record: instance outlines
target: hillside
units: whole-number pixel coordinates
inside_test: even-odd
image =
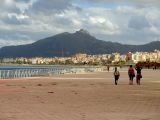
[[[0,50],[0,58],[9,57],[28,57],[26,58],[35,57],[52,57],[56,56],[58,57],[62,56],[62,51],[64,51],[64,56],[71,56],[77,53],[85,53],[93,55],[94,54],[106,54],[118,52],[118,53],[125,54],[128,52],[132,52],[143,51],[150,52],[155,50],[153,49],[159,49],[160,51],[160,41],[157,41],[153,42],[143,45],[126,45],[118,43],[108,42],[96,39],[96,38],[90,35],[88,31],[82,30],[81,30],[71,34],[67,32],[55,35],[55,36],[50,37],[36,41],[35,43],[23,45],[14,46],[10,46],[2,47]]]

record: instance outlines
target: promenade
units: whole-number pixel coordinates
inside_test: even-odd
[[[92,72],[77,74],[69,74],[53,76],[43,77],[24,78],[14,79],[6,79],[0,80],[0,120],[160,120],[160,70],[153,70],[143,69],[142,72],[143,77],[141,81],[141,85],[136,85],[136,81],[134,77],[134,85],[128,85],[129,81],[128,76],[126,70],[120,70],[120,77],[118,85],[114,85],[114,79],[112,70],[108,73],[107,71],[99,72]]]

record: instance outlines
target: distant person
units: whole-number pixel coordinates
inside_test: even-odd
[[[153,70],[156,70],[157,67],[155,66],[153,66]]]
[[[118,81],[120,74],[120,73],[117,69],[117,68],[116,66],[113,74],[115,79],[115,85],[119,84],[118,83]]]
[[[137,71],[136,79],[137,85],[140,85],[140,80],[142,77],[141,72],[142,68],[138,66],[134,69]]]
[[[122,69],[122,66],[120,66],[120,69]]]
[[[108,64],[107,69],[109,73],[110,66]]]
[[[157,69],[156,65],[155,67],[155,71]]]
[[[133,85],[133,78],[135,77],[135,73],[133,67],[132,69],[132,65],[131,64],[129,70],[128,68],[129,81],[129,85]]]

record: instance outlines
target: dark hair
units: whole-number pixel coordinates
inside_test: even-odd
[[[132,67],[132,65],[129,66]]]
[[[117,71],[117,67],[115,67],[115,71]]]

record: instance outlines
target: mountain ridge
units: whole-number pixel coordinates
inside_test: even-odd
[[[26,58],[35,57],[55,57],[53,56],[61,57],[62,55],[62,50],[65,57],[70,56],[71,56],[77,53],[84,53],[93,55],[96,54],[107,54],[116,53],[125,54],[129,52],[138,52],[136,51],[143,52],[151,52],[155,50],[153,49],[157,49],[160,50],[160,41],[155,41],[142,45],[131,45],[123,44],[116,42],[106,41],[97,39],[88,32],[88,31],[82,29],[73,33],[66,32],[42,39],[30,44],[13,46],[6,46],[1,48],[0,51],[0,58],[9,57],[14,57],[12,58],[19,57],[28,57]]]

